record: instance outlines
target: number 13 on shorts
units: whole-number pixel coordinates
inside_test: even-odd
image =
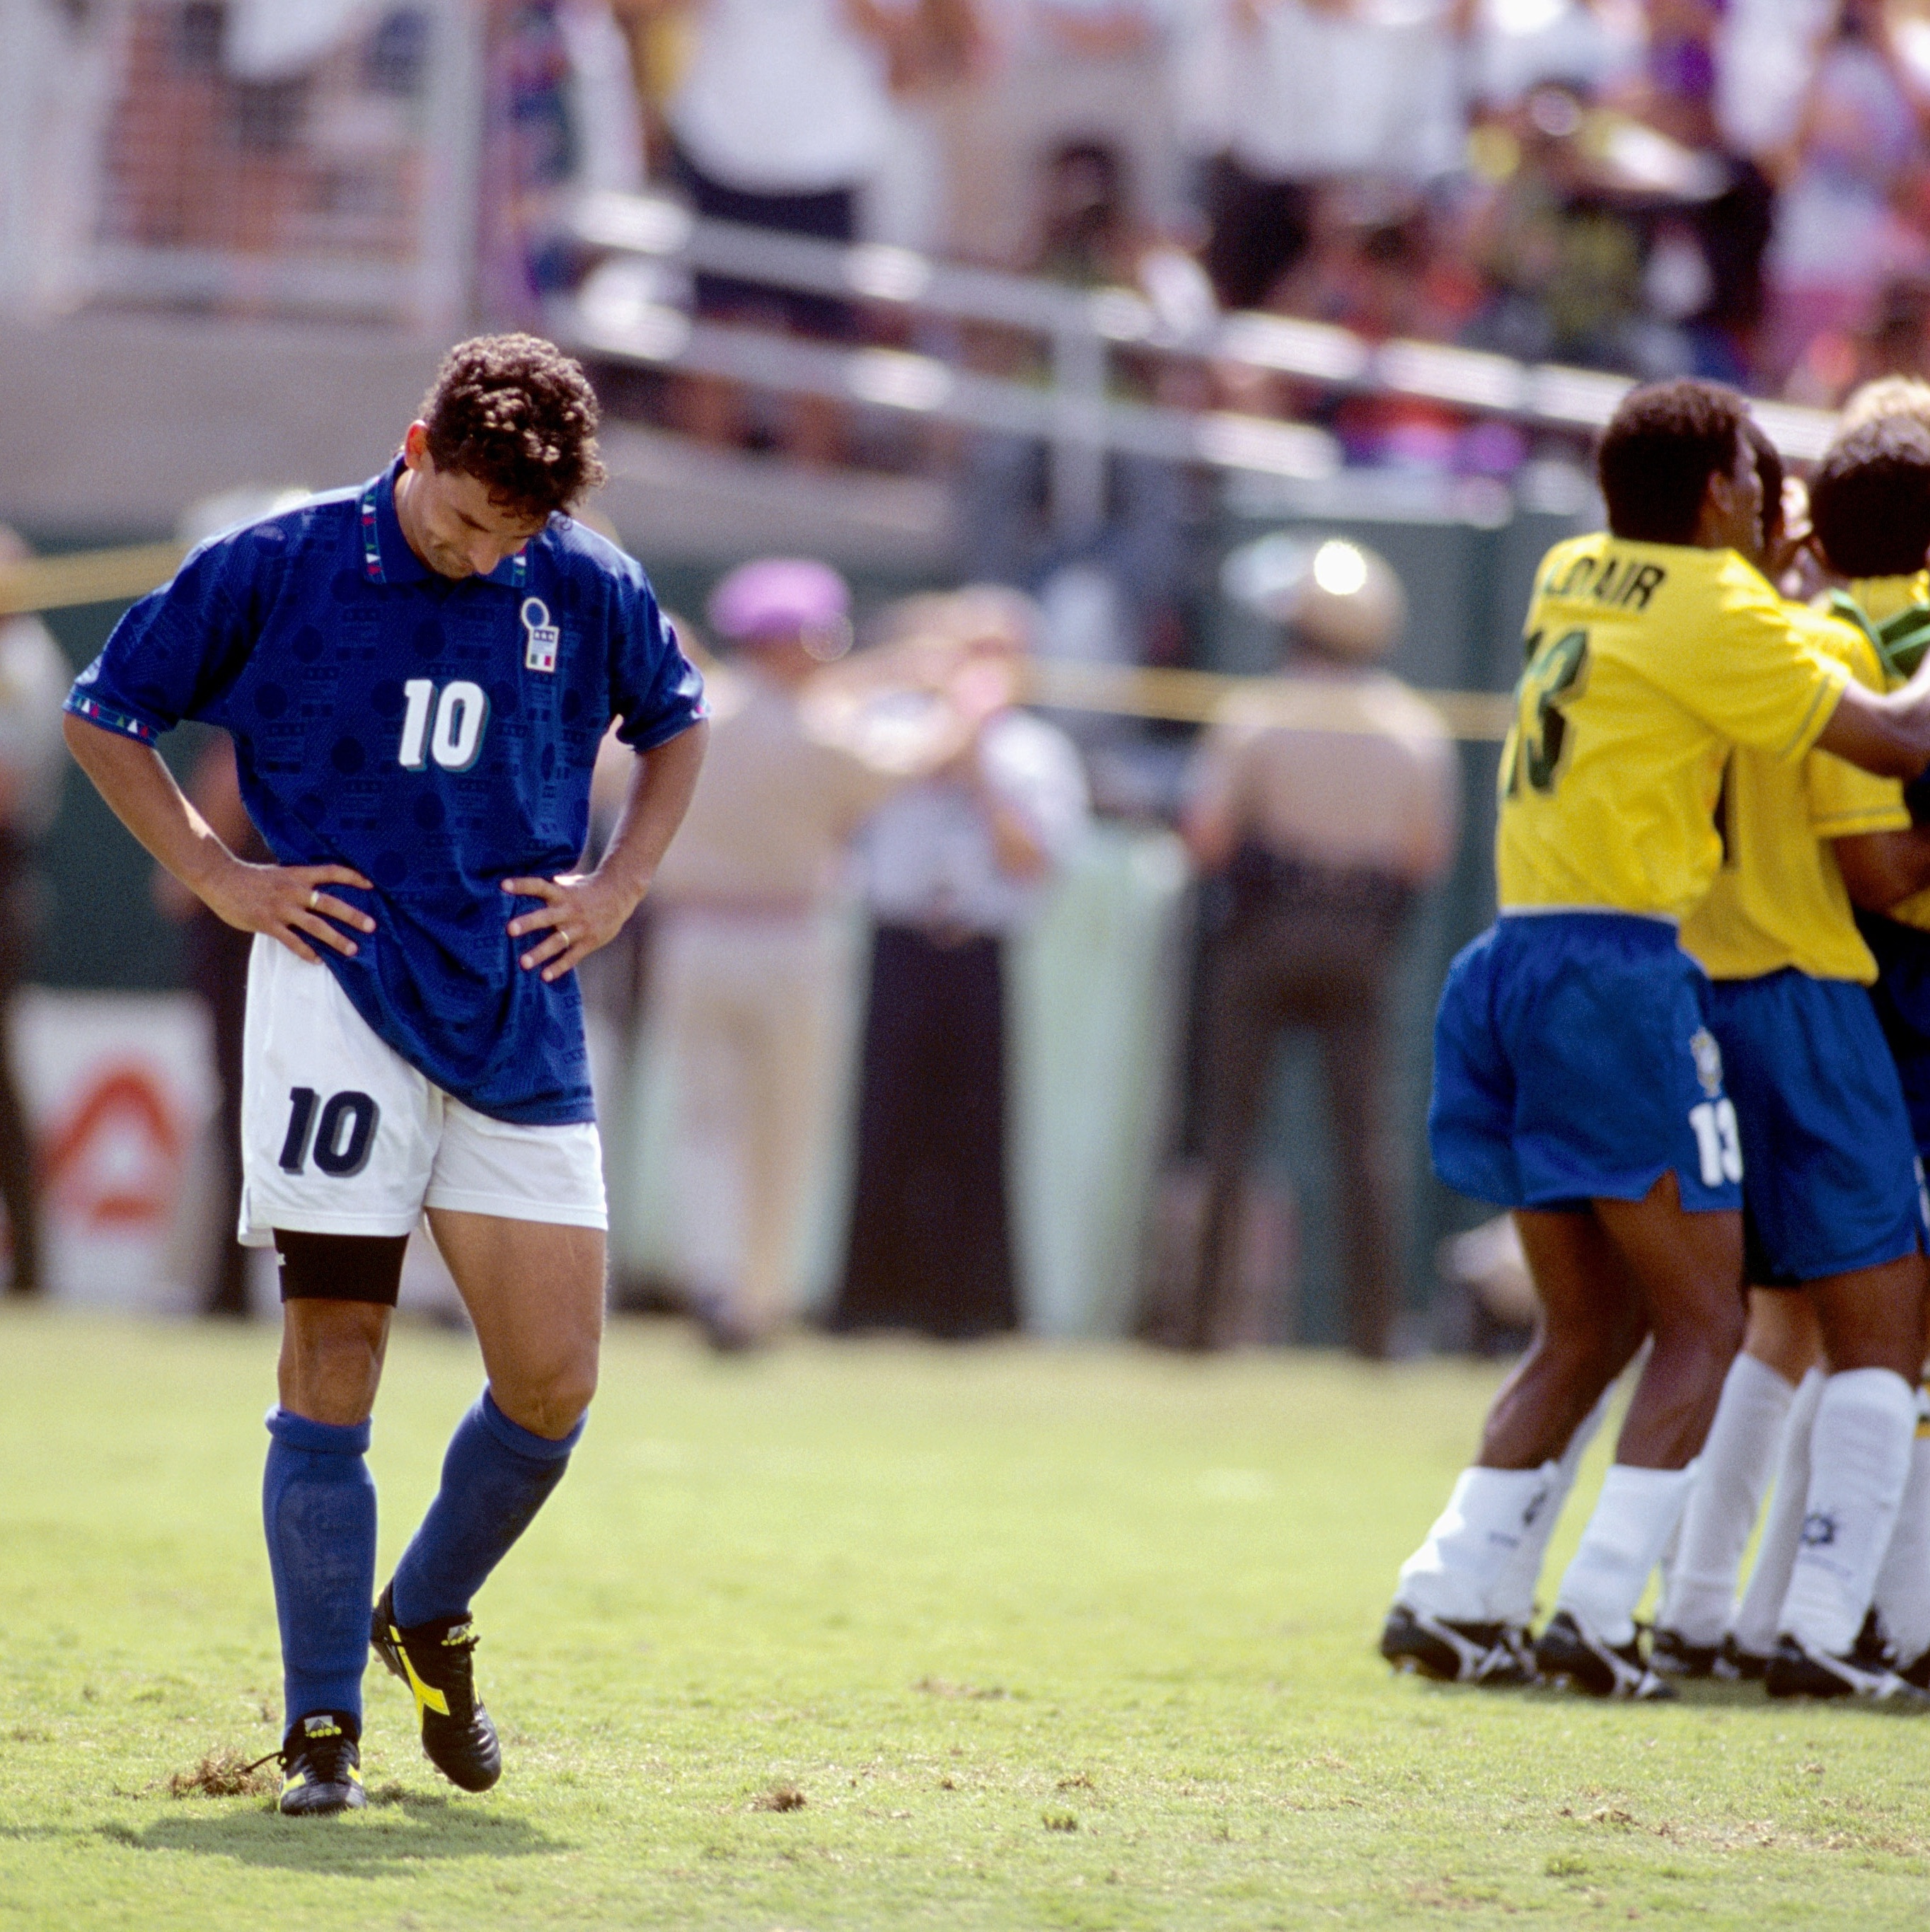
[[[1743,1164],[1736,1114],[1732,1102],[1726,1096],[1699,1103],[1691,1109],[1687,1118],[1697,1139],[1701,1181],[1712,1189],[1724,1183],[1738,1183],[1742,1179]]]

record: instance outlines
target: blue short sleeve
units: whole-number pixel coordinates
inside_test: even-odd
[[[209,540],[191,553],[170,583],[140,600],[119,620],[101,652],[77,678],[64,707],[89,722],[150,743],[187,718],[198,716],[233,682],[248,656],[257,629],[263,570],[281,548],[276,531],[264,542],[253,530]]]
[[[611,714],[623,720],[617,734],[621,741],[641,753],[668,742],[707,716],[702,676],[681,651],[674,630],[665,619],[644,572],[630,560],[623,557],[611,600],[609,647]]]

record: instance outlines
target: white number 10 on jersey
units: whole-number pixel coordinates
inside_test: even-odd
[[[488,696],[477,684],[467,680],[453,680],[438,692],[431,680],[409,680],[403,686],[406,704],[398,756],[400,765],[413,771],[423,769],[428,758],[444,770],[459,772],[470,769],[478,757],[488,714]]]

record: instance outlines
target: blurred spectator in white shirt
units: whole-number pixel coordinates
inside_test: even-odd
[[[1367,178],[1411,185],[1433,182],[1461,166],[1466,130],[1461,86],[1457,72],[1457,19],[1442,0],[1222,0],[1194,7],[1181,28],[1191,43],[1181,57],[1197,90],[1216,69],[1224,91],[1223,148],[1209,164],[1205,191],[1208,268],[1224,307],[1256,308],[1307,244],[1314,188],[1326,180]]]
[[[1010,710],[995,715],[950,769],[905,789],[872,817],[860,839],[860,880],[875,924],[861,1078],[857,1168],[845,1280],[830,1324],[839,1330],[901,1326],[956,1340],[1013,1328],[1020,1318],[1006,1185],[1004,941],[1034,916],[1088,824],[1087,786],[1076,748],[1062,732],[1040,719]],[[1031,646],[1037,615],[1016,593],[980,589],[918,602],[914,622],[972,657],[1007,666]]]
[[[1771,374],[1778,380],[1792,370],[1817,338],[1854,331],[1886,280],[1926,264],[1925,237],[1898,215],[1895,198],[1909,170],[1920,163],[1923,141],[1922,108],[1891,38],[1879,0],[1843,0],[1820,51],[1781,170],[1782,184],[1768,264],[1775,305],[1775,339],[1768,351]]]
[[[1185,224],[1187,194],[1171,102],[1174,81],[1172,8],[1184,0],[979,0],[984,50],[977,85],[959,92],[946,112],[948,166],[954,181],[947,229],[947,252],[1014,267],[1026,262],[1034,245],[1034,187],[1051,153],[1077,143],[1104,147],[1119,155],[1142,220],[1155,232],[1175,234]]]
[[[896,127],[890,83],[893,60],[915,26],[915,9],[892,0],[656,0],[655,11],[683,15],[688,30],[687,62],[664,110],[674,148],[671,171],[701,217],[836,243],[857,238],[860,194],[887,159]],[[851,305],[836,298],[704,273],[696,278],[697,308],[711,319],[752,322],[828,340],[851,338],[857,326]],[[686,376],[679,386],[683,427],[710,442],[736,442],[746,431],[743,397],[735,386],[712,378]],[[794,397],[787,406],[786,443],[800,460],[824,465],[842,458],[844,426],[836,406],[820,398]]]
[[[1598,98],[1632,79],[1640,71],[1645,46],[1642,9],[1625,0],[1478,0],[1473,12],[1469,64],[1474,98],[1484,110],[1502,112],[1519,105],[1536,86],[1551,82],[1565,84]]]

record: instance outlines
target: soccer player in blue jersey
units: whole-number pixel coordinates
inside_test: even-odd
[[[545,341],[515,334],[468,341],[449,352],[397,459],[372,479],[212,539],[125,616],[68,699],[68,743],[115,812],[158,860],[231,926],[252,932],[245,1077],[243,1240],[278,1250],[285,1324],[263,1500],[286,1678],[283,1811],[309,1815],[360,1807],[361,1682],[371,1642],[377,1502],[364,1456],[407,1238],[425,1213],[474,1322],[488,1382],[449,1445],[439,1492],[374,1609],[374,1648],[414,1694],[426,1754],[459,1786],[483,1790],[500,1776],[500,1749],[473,1684],[471,1600],[563,1476],[595,1388],[605,1291],[605,1202],[575,966],[616,934],[640,902],[691,798],[706,736],[702,690],[636,563],[566,514],[600,481],[595,400],[579,368]],[[227,849],[181,794],[153,747],[184,718],[221,726],[233,736],[244,799],[276,862],[247,865]],[[600,864],[581,874],[593,763],[611,720],[636,756],[624,812]]]

